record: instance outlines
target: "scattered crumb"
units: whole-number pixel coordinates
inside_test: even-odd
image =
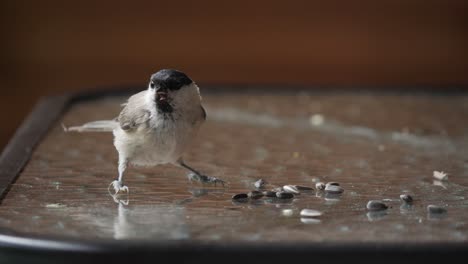
[[[311,125],[314,126],[319,126],[323,124],[324,122],[324,116],[320,114],[315,114],[311,116],[309,120]]]
[[[433,173],[433,177],[439,180],[448,180],[448,178],[447,173],[446,173],[442,171],[438,172],[440,171],[434,171]]]
[[[66,207],[66,205],[58,203],[53,203],[55,204],[48,204],[44,207],[49,208],[61,208]]]
[[[292,209],[283,209],[282,211],[282,215],[285,216],[290,217],[288,216],[293,216],[294,212]]]

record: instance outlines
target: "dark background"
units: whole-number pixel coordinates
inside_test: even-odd
[[[384,85],[435,85],[440,87],[457,84],[468,84],[467,66],[468,28],[468,1],[429,0],[341,1],[318,0],[312,1],[184,1],[109,1],[1,1],[0,6],[0,73],[1,98],[0,103],[0,150],[40,96],[115,85],[142,84],[143,90],[150,74],[162,68],[174,68],[184,71],[198,83],[256,83],[331,85],[369,85],[377,87]]]

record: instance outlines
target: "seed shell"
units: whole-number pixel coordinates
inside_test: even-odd
[[[371,211],[378,211],[385,210],[389,207],[387,205],[382,202],[378,200],[372,200],[367,202],[366,208]]]

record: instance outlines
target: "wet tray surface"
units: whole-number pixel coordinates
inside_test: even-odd
[[[147,168],[129,167],[124,181],[130,189],[130,195],[115,201],[107,192],[107,185],[117,177],[117,156],[111,133],[65,133],[60,124],[76,125],[95,120],[111,119],[117,116],[126,97],[110,95],[91,100],[83,100],[73,104],[63,114],[33,151],[31,158],[2,201],[0,208],[0,227],[23,234],[87,240],[176,241],[192,241],[234,243],[307,242],[465,242],[468,238],[468,139],[468,96],[460,95],[352,93],[311,93],[300,91],[279,94],[255,93],[212,93],[201,90],[208,118],[185,157],[187,162],[206,174],[220,178],[228,182],[225,188],[188,182],[186,170],[169,165]],[[302,193],[289,200],[266,198],[240,203],[231,200],[232,195],[256,189],[253,184],[258,178],[267,181],[266,190],[289,184],[315,187],[316,182],[338,181],[345,190],[341,195],[330,196],[318,190]],[[367,201],[383,198],[389,209],[379,212],[370,212],[365,209]],[[324,214],[317,218],[302,218],[299,213],[304,208],[319,210]],[[444,206],[448,213],[440,215],[427,214],[426,207],[431,204]],[[411,194],[415,200],[411,206],[401,203],[398,196],[405,193]],[[448,181],[439,181],[432,177],[433,171],[448,172]]]

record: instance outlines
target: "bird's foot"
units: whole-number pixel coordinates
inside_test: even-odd
[[[122,181],[114,180],[116,181],[111,182],[108,188],[108,190],[111,195],[116,195],[120,193],[129,193],[129,188],[127,186],[123,185]],[[110,190],[111,189],[111,185],[114,190],[114,193],[112,194]]]
[[[121,199],[121,196],[119,195],[111,195],[111,196],[113,199],[115,203],[124,205],[128,205],[129,203],[128,194],[125,199]]]
[[[188,176],[189,180],[192,181],[197,181],[203,184],[213,184],[216,186],[217,184],[221,184],[224,188],[224,186],[226,182],[218,178],[204,175],[193,173],[189,173]]]

